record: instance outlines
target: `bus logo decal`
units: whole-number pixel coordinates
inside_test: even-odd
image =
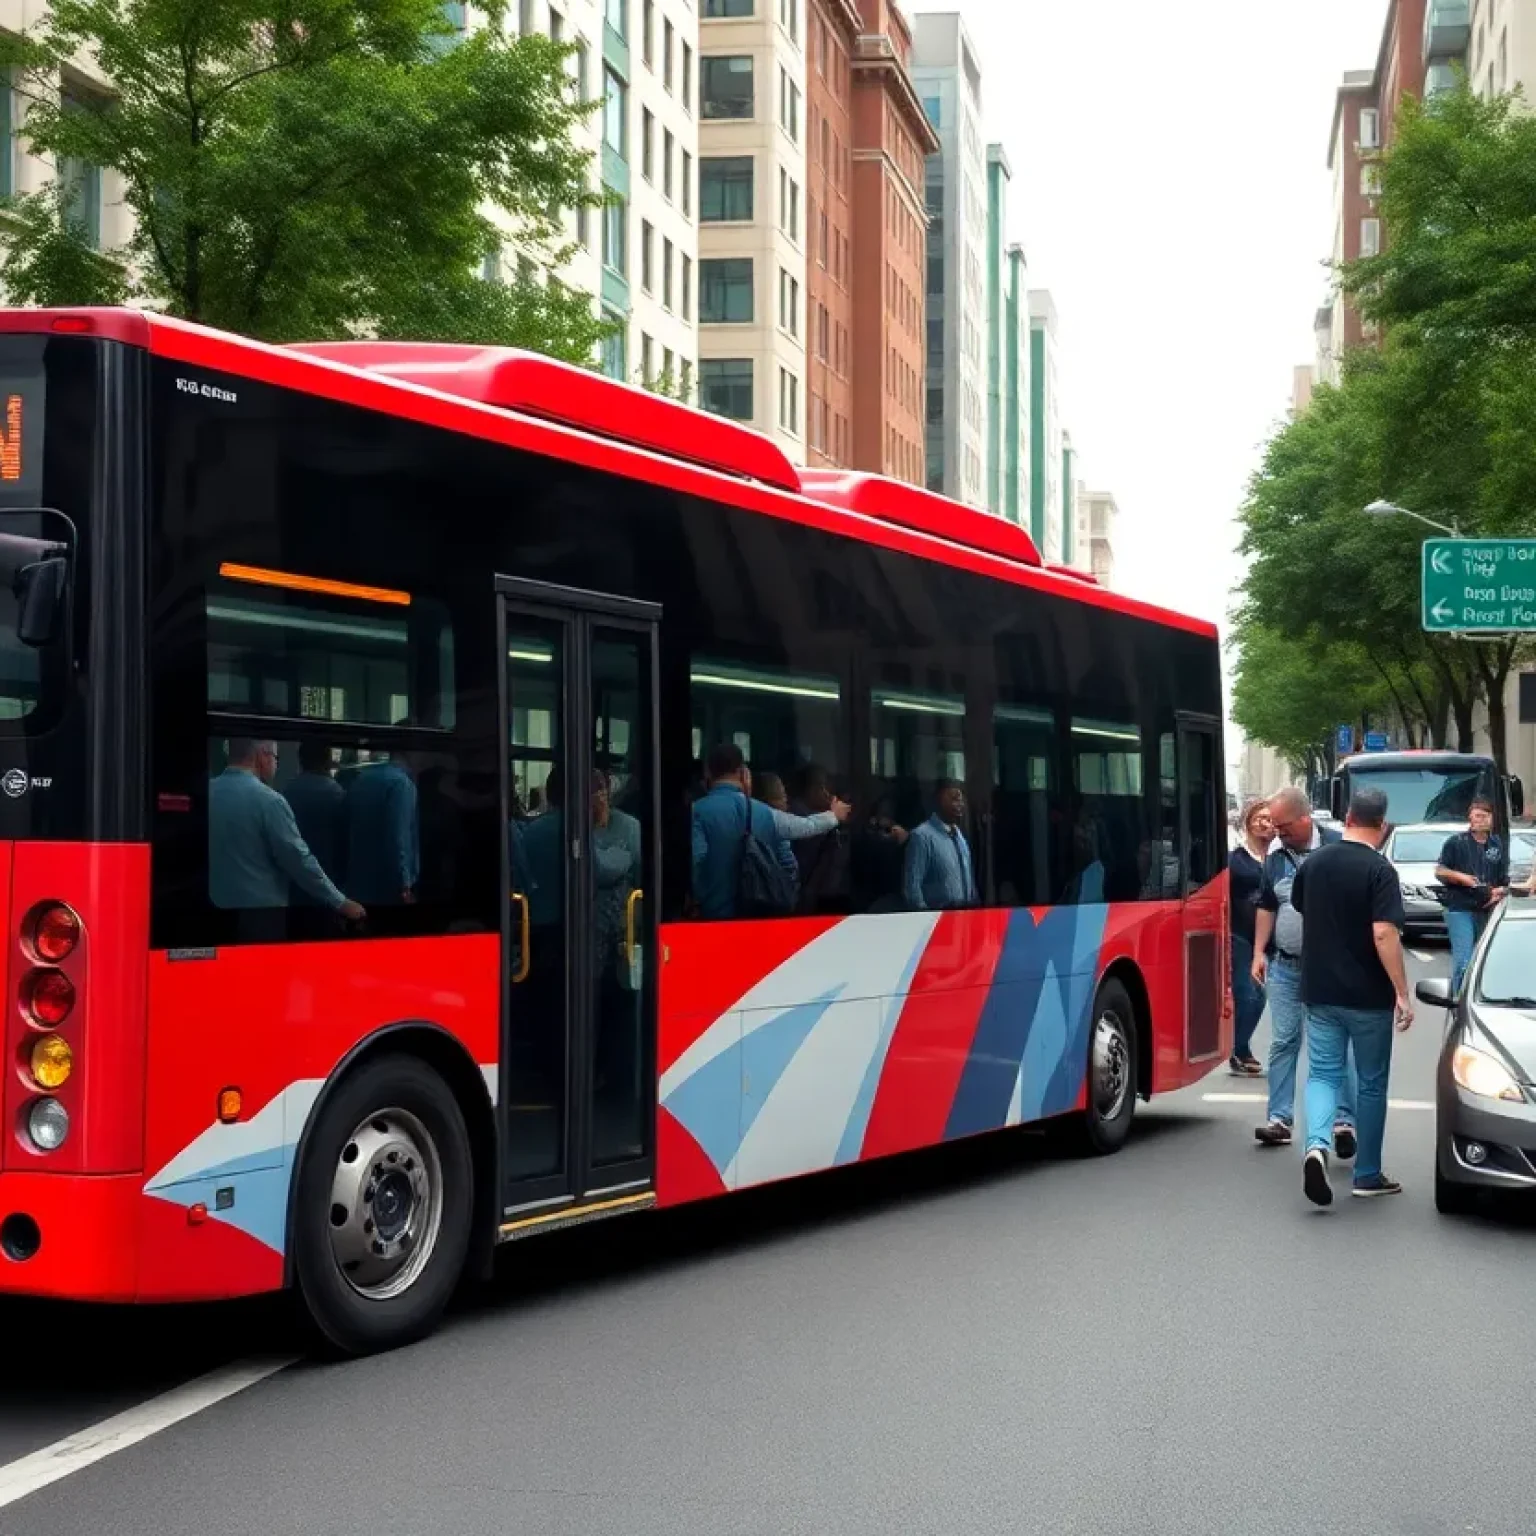
[[[4,773],[0,780],[0,786],[8,798],[18,799],[25,795],[30,785],[30,778],[23,769],[13,768]]]

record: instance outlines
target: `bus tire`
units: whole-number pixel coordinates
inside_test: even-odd
[[[1120,1151],[1129,1134],[1135,1110],[1137,1091],[1137,1017],[1130,995],[1120,980],[1110,976],[1101,983],[1093,1000],[1089,1032],[1086,1082],[1087,1108],[1076,1120],[1074,1139],[1081,1154],[1100,1156]]]
[[[327,1098],[305,1140],[293,1217],[294,1276],[301,1301],[327,1353],[356,1356],[389,1349],[422,1337],[434,1329],[459,1282],[470,1246],[475,1168],[461,1107],[443,1078],[419,1058],[392,1053],[364,1061],[341,1080]]]

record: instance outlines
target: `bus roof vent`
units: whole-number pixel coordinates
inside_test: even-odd
[[[831,506],[940,537],[975,550],[1040,568],[1042,558],[1028,532],[1010,521],[967,506],[908,483],[872,473],[808,469],[799,471],[804,496]]]
[[[752,429],[568,363],[517,349],[458,344],[356,341],[293,344],[293,350],[491,406],[561,424],[725,473],[797,493],[800,489],[798,474],[774,442]]]

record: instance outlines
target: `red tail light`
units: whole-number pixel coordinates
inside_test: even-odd
[[[39,967],[29,971],[23,981],[22,1002],[24,1008],[34,1023],[45,1029],[56,1028],[68,1017],[75,1004],[76,992],[74,985],[62,971]]]
[[[80,920],[73,910],[61,903],[51,903],[36,910],[30,923],[30,938],[31,948],[39,959],[51,965],[60,963],[70,955],[78,945],[81,935]]]

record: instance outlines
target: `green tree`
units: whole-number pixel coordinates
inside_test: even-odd
[[[496,24],[466,36],[453,31],[438,0],[53,0],[43,20],[24,36],[0,39],[0,53],[28,104],[23,134],[42,155],[119,172],[136,229],[125,249],[96,254],[70,215],[68,191],[13,199],[14,220],[0,276],[12,301],[62,303],[137,302],[212,325],[268,339],[335,338],[359,334],[513,344],[587,362],[604,330],[587,297],[525,273],[507,284],[478,274],[511,242],[543,268],[564,257],[560,210],[601,201],[590,189],[590,157],[574,147],[572,131],[591,107],[576,101],[563,47],[537,35],[508,40]],[[113,85],[111,96],[58,93],[61,66],[86,51]]]

